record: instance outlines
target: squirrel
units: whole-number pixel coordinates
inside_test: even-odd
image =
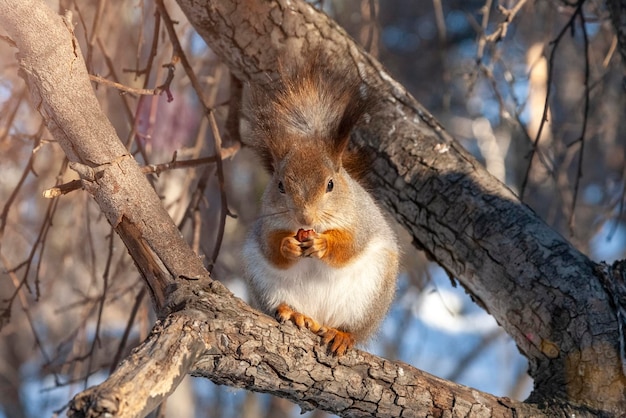
[[[396,237],[373,198],[362,184],[362,156],[347,147],[352,129],[373,107],[373,101],[368,97],[355,70],[334,71],[323,67],[319,58],[290,72],[279,69],[278,87],[267,89],[252,86],[248,108],[251,130],[250,146],[259,154],[272,177],[262,196],[261,212],[247,236],[243,249],[244,273],[252,306],[276,317],[281,322],[290,321],[321,336],[331,354],[341,356],[356,343],[365,342],[378,328],[388,310],[395,295],[399,258],[399,251]]]

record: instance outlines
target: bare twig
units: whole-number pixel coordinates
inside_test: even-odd
[[[29,174],[32,173],[35,154],[40,142],[40,135],[37,135],[33,149],[26,165],[18,182],[7,199],[0,214],[0,249],[3,241],[2,239],[7,223],[9,211],[24,183]],[[43,122],[40,129],[40,132],[43,127]],[[0,329],[2,328],[2,324],[0,321]]]
[[[578,14],[582,14],[582,6],[584,2],[580,1],[578,4],[576,9],[566,24],[561,29],[554,41],[551,42],[553,46],[548,61],[548,76],[546,84],[546,95],[542,117],[535,139],[528,158],[528,162],[524,178],[520,190],[520,199],[523,199],[526,189],[534,154],[537,152],[539,140],[546,122],[549,109],[549,103],[552,89],[552,85],[554,66],[554,61],[556,56],[556,52],[561,41],[568,30],[572,30]]]
[[[503,39],[507,34],[509,26],[521,9],[528,0],[519,0],[512,9],[508,9],[501,5],[498,5],[498,9],[504,17],[504,21],[498,24],[495,29],[491,34],[486,34],[487,25],[489,20],[490,12],[492,4],[492,0],[487,0],[481,10],[483,16],[481,24],[481,35],[478,40],[477,51],[477,58],[478,62],[481,62],[484,54],[484,50],[487,44],[496,43]]]
[[[35,342],[36,347],[38,348],[45,362],[49,362],[49,357],[45,347],[45,342],[42,342],[32,317],[28,304],[28,302],[23,287],[24,279],[20,280],[15,273],[15,272],[10,269],[10,261],[0,252],[0,260],[5,270],[11,279],[12,283],[15,288],[15,293],[18,297],[23,311],[25,315]],[[0,327],[5,321],[3,320],[8,319],[8,313],[11,311],[9,307],[7,310],[0,315]],[[58,381],[59,377],[56,373],[53,373],[55,381]]]
[[[580,21],[581,30],[583,35],[584,61],[584,106],[582,124],[580,137],[575,142],[580,142],[579,156],[571,206],[570,216],[568,224],[570,231],[570,235],[574,235],[575,212],[580,183],[582,176],[582,168],[585,146],[585,139],[589,114],[590,94],[590,89],[589,82],[590,78],[589,47],[589,42],[584,14],[582,11],[582,0],[580,6],[577,10]]]
[[[204,157],[190,160],[176,160],[176,155],[175,153],[171,162],[154,165],[150,165],[142,167],[142,171],[146,174],[151,174],[153,173],[158,175],[163,172],[169,170],[194,167],[217,162],[218,158],[217,156]],[[238,144],[232,147],[224,149],[222,156],[222,158],[228,158],[234,155],[239,148]]]
[[[146,174],[154,174],[159,175],[163,172],[171,170],[195,167],[207,164],[216,163],[218,160],[217,156],[204,157],[190,160],[177,160],[175,152],[171,162],[156,164],[152,164],[142,167],[142,172]],[[43,197],[51,199],[71,192],[82,188],[82,180],[72,180],[72,181],[44,190]],[[233,156],[240,148],[240,144],[237,143],[231,147],[222,150],[222,159],[229,158]]]
[[[602,64],[604,68],[608,67],[609,64],[617,48],[618,42],[617,35],[614,35],[608,52],[607,53],[604,59]]]
[[[12,47],[17,47],[16,43],[10,37],[2,35],[0,35],[0,40],[4,41],[5,42]]]
[[[130,314],[123,334],[118,345],[118,349],[112,361],[109,369],[109,373],[113,372],[119,363],[121,359],[127,344],[129,335],[132,328],[135,324],[135,319],[138,311],[141,305],[146,294],[146,290],[145,286],[142,286],[141,289],[135,298],[135,302],[132,309]]]
[[[207,100],[199,82],[182,48],[174,27],[174,23],[171,19],[163,3],[163,0],[155,0],[161,15],[174,49],[174,53],[179,59],[190,81],[193,88],[202,104],[212,130],[214,139],[214,150],[216,158],[216,169],[220,190],[221,203],[220,220],[216,242],[211,263],[208,269],[210,271],[219,252],[223,236],[224,227],[226,216],[233,216],[228,209],[224,184],[224,177],[222,165],[221,137],[214,118],[214,112],[212,107]]]
[[[437,28],[438,35],[438,39],[440,44],[445,44],[447,36],[446,31],[446,27],[443,9],[441,0],[433,0],[433,8],[435,16],[435,20]]]
[[[489,20],[490,13],[493,0],[486,0],[484,5],[481,7],[480,12],[482,15],[482,19],[480,27],[481,31],[481,35],[479,36],[477,48],[477,62],[481,62],[484,55],[484,50],[487,43],[486,35],[485,34]]]
[[[153,89],[133,88],[104,78],[97,75],[90,75],[89,76],[91,80],[97,83],[107,86],[115,88],[125,93],[130,93],[138,95],[159,95],[166,91],[165,84],[157,87]],[[170,93],[168,97],[172,94]]]
[[[498,42],[503,39],[507,35],[508,27],[518,13],[528,0],[519,0],[513,8],[507,10],[503,5],[498,5],[498,9],[504,17],[504,21],[499,24],[496,28],[493,33],[485,36],[485,41],[489,43],[492,42]]]
[[[225,227],[226,216],[237,217],[228,210],[226,197],[225,182],[222,165],[222,153],[221,144],[222,142],[213,111],[208,114],[210,125],[214,138],[216,162],[216,168],[221,200],[220,217],[215,245],[213,251],[210,265],[208,269],[210,273],[216,261],[222,244]]]
[[[4,124],[0,128],[0,143],[2,143],[7,137],[10,131],[10,127],[12,126],[19,109],[22,103],[26,97],[27,90],[25,86],[22,86],[20,91],[16,94],[14,99],[10,100],[6,103],[7,107],[13,102],[15,103],[11,110],[7,111],[4,109],[0,109],[1,113],[4,115],[8,115]]]
[[[147,59],[147,63],[145,69],[137,69],[133,71],[136,78],[140,75],[145,74],[143,86],[144,89],[148,87],[154,61],[157,55],[158,51],[159,36],[161,20],[159,11],[155,8],[154,15],[154,27],[150,52]],[[137,132],[137,127],[140,113],[143,106],[144,98],[142,95],[136,107],[131,131],[126,142],[127,149],[131,150],[134,140],[138,137]],[[124,72],[128,72],[132,70],[125,69]]]

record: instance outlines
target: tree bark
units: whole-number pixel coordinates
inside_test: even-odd
[[[546,225],[505,186],[493,177],[444,131],[428,112],[372,58],[362,52],[333,21],[304,2],[282,1],[207,2],[202,4],[189,0],[177,0],[193,26],[236,75],[251,81],[267,79],[263,74],[272,72],[279,54],[296,57],[319,47],[330,51],[339,65],[357,65],[363,80],[385,105],[368,126],[361,129],[357,138],[361,145],[373,148],[378,156],[374,167],[379,193],[389,209],[413,236],[414,241],[455,277],[515,340],[520,350],[529,360],[535,389],[530,399],[535,402],[569,402],[616,413],[626,409],[622,329],[625,321],[619,320],[606,277],[597,266]]]
[[[39,0],[10,1],[2,0],[0,4],[0,21],[19,48],[20,72],[29,89],[32,102],[42,115],[48,129],[66,153],[72,167],[80,176],[85,190],[92,194],[110,223],[124,241],[150,289],[157,313],[165,308],[168,285],[175,286],[183,278],[194,280],[209,277],[202,264],[185,242],[154,192],[148,192],[151,187],[140,168],[119,139],[112,125],[100,108],[92,88],[80,49],[72,31],[73,23],[55,13]]]
[[[320,47],[338,57],[337,65],[356,65],[363,81],[379,98],[381,109],[354,137],[359,144],[377,153],[373,172],[382,200],[399,221],[412,233],[416,243],[462,283],[475,300],[491,313],[513,338],[529,361],[536,388],[527,404],[496,397],[438,379],[402,363],[389,361],[355,350],[338,359],[327,355],[315,336],[257,313],[209,278],[198,259],[188,247],[135,162],[122,145],[94,98],[82,57],[68,24],[39,1],[0,0],[0,20],[20,50],[20,68],[30,90],[31,98],[81,176],[86,190],[91,193],[125,242],[151,290],[160,319],[149,337],[105,382],[78,395],[72,402],[71,416],[142,416],[168,396],[186,372],[207,377],[215,382],[283,396],[301,405],[303,409],[320,408],[345,416],[538,416],[543,412],[549,416],[618,414],[626,409],[623,357],[620,347],[623,320],[618,321],[619,289],[609,283],[622,272],[594,264],[548,227],[507,188],[489,175],[375,60],[362,52],[334,22],[303,1],[178,1],[191,23],[240,80],[259,81],[274,70],[279,55],[299,56]]]

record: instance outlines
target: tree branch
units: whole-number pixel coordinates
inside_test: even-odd
[[[626,409],[626,379],[621,368],[619,338],[624,322],[619,321],[591,261],[545,224],[506,187],[493,177],[444,131],[429,113],[372,58],[362,52],[334,22],[302,1],[246,2],[246,8],[213,0],[200,4],[190,0],[177,0],[196,30],[239,78],[263,84],[274,70],[278,57],[286,55],[296,59],[321,46],[336,59],[333,63],[336,67],[356,65],[364,82],[378,95],[382,108],[354,139],[377,153],[374,167],[379,193],[389,209],[413,236],[414,241],[462,283],[475,300],[485,307],[513,338],[530,363],[530,374],[536,380],[532,401],[559,399],[600,409],[618,411]],[[607,408],[607,398],[616,403]]]
[[[110,223],[122,238],[146,280],[158,313],[166,304],[166,290],[169,285],[176,285],[180,277],[209,280],[201,262],[186,244],[137,164],[119,140],[113,127],[101,110],[92,89],[88,73],[72,29],[72,23],[57,15],[39,0],[16,1],[2,0],[0,4],[0,21],[20,50],[20,71],[29,88],[31,99],[45,120],[48,129],[59,143],[78,171],[85,189],[92,194]],[[38,29],[46,27],[46,36]]]
[[[356,65],[362,78],[384,106],[371,122],[359,129],[354,139],[378,155],[373,169],[383,201],[426,251],[461,281],[468,291],[499,321],[529,359],[536,386],[533,401],[555,400],[571,404],[550,404],[560,415],[576,409],[576,404],[616,413],[626,408],[619,352],[619,325],[592,263],[542,222],[505,187],[492,177],[440,127],[431,115],[397,84],[375,60],[360,51],[334,22],[302,1],[197,2],[178,0],[193,25],[240,79],[265,81],[265,72],[273,72],[278,55],[284,53],[297,57],[320,46],[338,56],[337,66]],[[347,416],[472,415],[489,414],[493,416],[541,415],[535,406],[502,399],[438,379],[400,363],[387,361],[355,350],[338,359],[326,355],[315,336],[257,313],[209,278],[195,254],[186,245],[134,160],[129,156],[95,101],[84,62],[69,25],[38,1],[0,0],[0,21],[20,50],[20,66],[31,93],[49,128],[79,172],[86,190],[91,193],[130,251],[152,293],[155,305],[163,320],[156,325],[151,335],[103,384],[77,395],[73,402],[73,416],[141,416],[169,395],[188,370],[220,383],[278,394],[299,403],[305,409],[317,407]],[[41,36],[40,27],[46,27],[46,36]]]
[[[400,362],[389,361],[354,349],[340,359],[328,354],[316,335],[298,330],[294,325],[279,325],[275,320],[255,311],[214,282],[211,288],[193,286],[183,291],[179,290],[176,299],[194,302],[156,324],[147,340],[128,357],[103,384],[86,390],[73,400],[70,407],[70,416],[100,416],[106,413],[121,417],[142,416],[155,407],[171,393],[186,371],[190,371],[193,375],[206,377],[217,383],[281,396],[299,404],[304,411],[318,408],[349,417],[439,416],[446,410],[455,416],[488,413],[495,417],[512,417],[516,414],[541,414],[534,406],[501,399],[433,376]]]

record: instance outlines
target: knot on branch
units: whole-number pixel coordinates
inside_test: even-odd
[[[92,418],[110,416],[117,416],[119,409],[119,400],[113,397],[106,397],[98,393],[98,386],[89,388],[79,394],[70,401],[67,415],[76,418]]]

